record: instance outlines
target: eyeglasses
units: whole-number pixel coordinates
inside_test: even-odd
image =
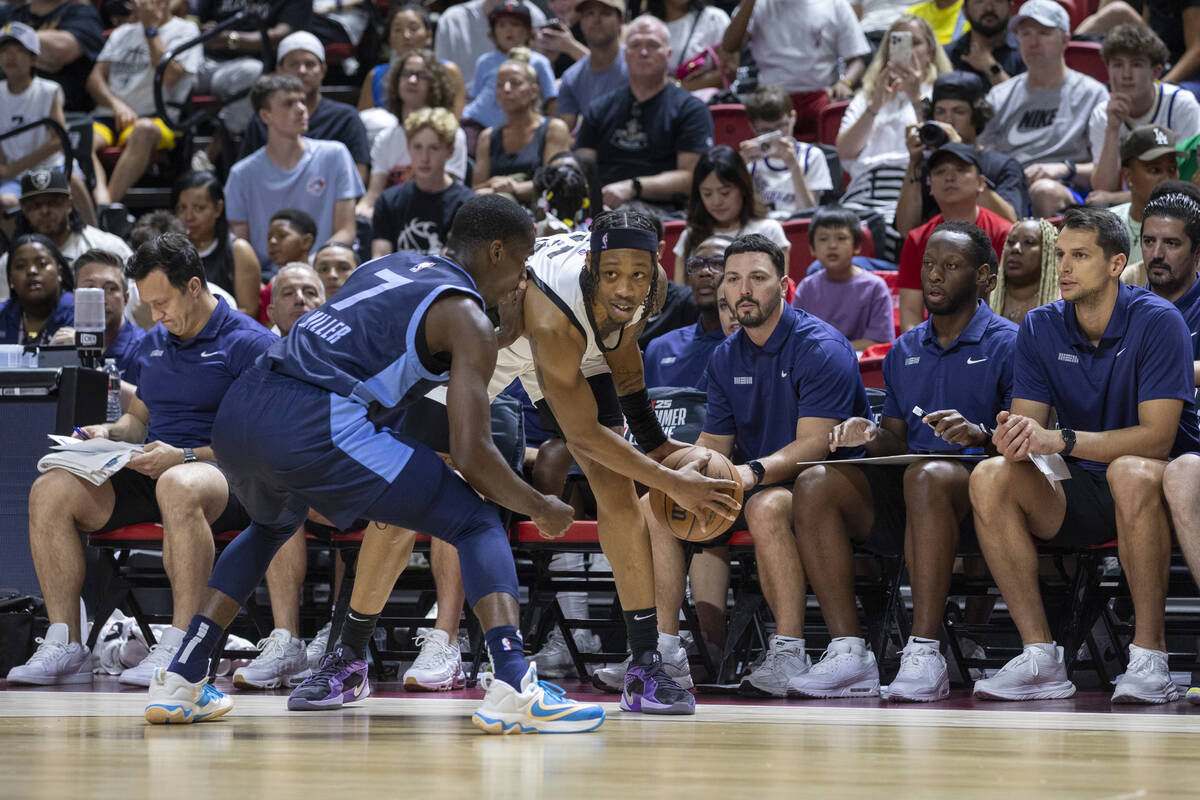
[[[410,70],[406,69],[402,71],[400,76],[402,81],[408,81],[413,79],[422,80],[428,80],[430,76],[429,72],[425,70]]]
[[[725,264],[725,258],[715,257],[713,258],[688,258],[684,265],[686,274],[693,275],[705,271],[712,275],[717,276],[723,275]]]

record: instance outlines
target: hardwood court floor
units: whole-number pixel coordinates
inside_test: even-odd
[[[1101,694],[1030,706],[975,704],[959,692],[952,702],[922,707],[889,707],[882,703],[733,703],[703,696],[696,717],[667,719],[624,714],[608,702],[609,719],[599,731],[584,735],[504,737],[484,736],[468,722],[478,691],[444,696],[377,696],[341,712],[288,713],[282,696],[234,693],[235,709],[218,722],[182,727],[150,726],[142,722],[143,692],[112,692],[113,682],[98,682],[95,691],[0,691],[0,798],[216,798],[220,800],[350,800],[360,798],[561,798],[585,800],[814,797],[819,798],[1049,798],[1105,800],[1200,797],[1200,710],[1181,703],[1143,713],[1112,713]]]

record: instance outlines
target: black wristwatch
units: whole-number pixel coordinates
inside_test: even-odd
[[[1060,454],[1060,455],[1065,456],[1069,455],[1073,449],[1076,443],[1076,434],[1074,430],[1064,428],[1060,430],[1064,443],[1064,447]]]
[[[144,34],[147,39],[152,38],[158,35],[159,31],[158,27],[152,27],[144,28]]]
[[[634,198],[639,199],[642,197],[643,187],[639,177],[634,177],[631,181],[634,192]]]
[[[193,448],[187,447],[182,448],[184,458],[183,463],[194,463],[198,460]]]
[[[998,63],[994,63],[988,70],[988,74],[991,76],[996,76],[1000,75],[1003,71],[1002,66]]]
[[[765,467],[757,460],[752,460],[745,463],[754,475],[756,480],[755,487],[761,485],[765,476]]]

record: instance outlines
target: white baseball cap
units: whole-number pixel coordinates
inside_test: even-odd
[[[1069,35],[1070,31],[1070,23],[1069,16],[1065,8],[1054,0],[1027,0],[1010,19],[1008,29],[1010,33],[1016,32],[1017,27],[1022,19],[1032,19],[1042,25],[1051,28],[1057,27]]]
[[[16,41],[35,56],[40,56],[40,43],[35,30],[31,27],[23,23],[14,21],[6,24],[0,30],[0,46],[8,41]]]
[[[325,50],[319,39],[311,33],[303,31],[299,31],[291,34],[280,41],[277,51],[277,63],[282,61],[290,53],[299,50],[308,52],[317,56],[323,64],[326,60]]]

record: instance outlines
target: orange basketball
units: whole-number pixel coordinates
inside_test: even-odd
[[[650,506],[656,520],[670,530],[678,539],[694,542],[708,541],[721,535],[732,525],[732,521],[723,519],[712,512],[707,512],[703,520],[681,506],[660,490],[651,487],[649,491]],[[743,488],[734,465],[728,458],[714,451],[699,446],[692,446],[674,452],[662,461],[663,466],[674,469],[704,453],[709,453],[709,461],[703,472],[707,477],[732,480],[737,486],[730,494],[741,504],[743,497]]]

